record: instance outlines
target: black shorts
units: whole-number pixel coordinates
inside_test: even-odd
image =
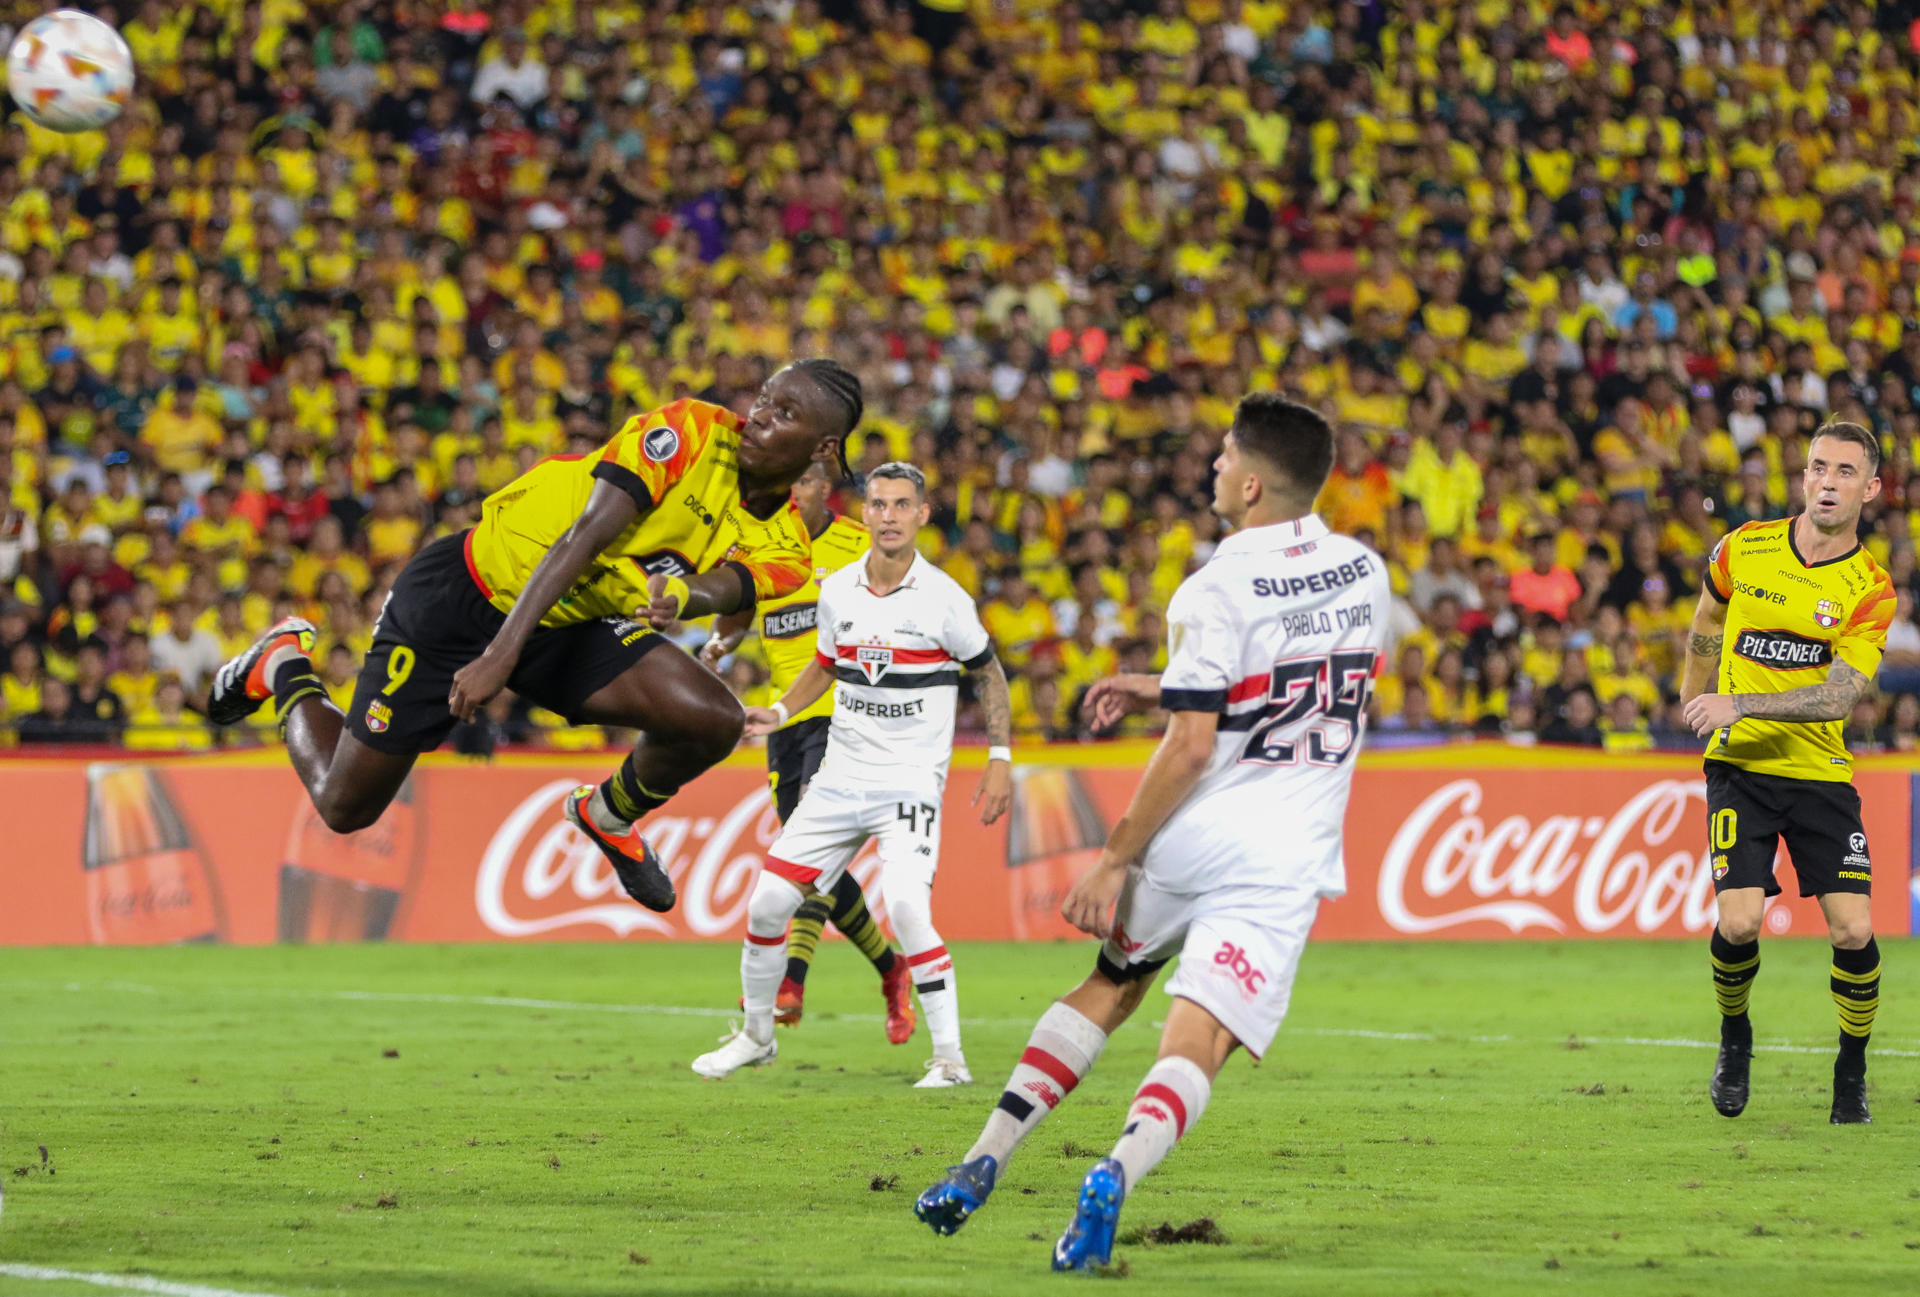
[[[782,824],[790,818],[802,794],[818,769],[827,747],[831,717],[820,716],[803,719],[770,734],[767,740],[767,761],[777,815]]]
[[[467,564],[466,533],[438,539],[413,557],[399,576],[375,626],[374,639],[361,668],[346,724],[357,740],[383,753],[408,756],[436,748],[458,722],[447,707],[454,674],[483,654],[506,619],[481,592]],[[510,689],[575,724],[584,701],[666,640],[640,623],[622,618],[604,618],[562,627],[535,630],[507,684]]]
[[[1711,859],[1716,893],[1727,889],[1763,887],[1769,897],[1783,891],[1773,874],[1778,839],[1784,836],[1803,898],[1836,893],[1871,894],[1871,868],[1858,793],[1850,783],[1797,779],[1749,772],[1722,761],[1705,761]]]

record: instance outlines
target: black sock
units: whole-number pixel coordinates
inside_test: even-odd
[[[831,917],[835,927],[859,949],[883,976],[891,970],[893,963],[893,954],[886,937],[868,909],[863,892],[858,883],[850,874],[843,873],[831,893],[832,907]]]
[[[1863,1062],[1866,1049],[1878,1005],[1881,962],[1876,940],[1871,938],[1866,945],[1858,949],[1834,948],[1830,979],[1831,994],[1838,1008],[1840,1020],[1839,1051],[1842,1060]]]
[[[275,673],[272,681],[277,713],[284,719],[288,709],[306,696],[326,696],[325,688],[313,671],[311,662],[306,657],[297,657],[290,661],[282,663]]]
[[[817,895],[810,895],[802,904],[789,922],[787,950],[789,957],[786,979],[800,985],[804,985],[830,910],[829,901]]]
[[[1751,986],[1759,968],[1758,940],[1738,945],[1727,940],[1716,927],[1710,939],[1710,960],[1718,1005],[1722,1014],[1721,1035],[1724,1042],[1752,1046],[1752,1029],[1747,1010]]]
[[[607,805],[622,819],[636,821],[669,800],[675,790],[656,792],[645,787],[640,781],[637,770],[637,750],[630,751],[621,765],[600,787]]]

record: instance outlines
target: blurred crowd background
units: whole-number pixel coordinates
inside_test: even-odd
[[[852,466],[911,458],[934,483],[924,550],[975,595],[1012,676],[1022,735],[1075,735],[1074,699],[1092,679],[1161,662],[1167,597],[1218,541],[1208,467],[1242,394],[1277,389],[1323,408],[1339,430],[1338,462],[1320,511],[1388,556],[1398,601],[1374,721],[1389,742],[1472,733],[1631,750],[1685,739],[1671,700],[1703,559],[1728,526],[1796,511],[1806,433],[1830,416],[1863,422],[1883,437],[1885,490],[1861,529],[1901,592],[1880,692],[1848,725],[1855,750],[1920,745],[1912,478],[1920,416],[1919,3],[1337,3],[1332,0],[790,0],[760,5],[576,0],[142,3],[94,7],[123,30],[141,70],[139,99],[106,133],[60,137],[10,116],[0,137],[0,739],[176,750],[276,740],[272,721],[218,735],[197,714],[215,665],[294,610],[323,626],[317,666],[344,704],[385,591],[411,552],[476,518],[480,500],[542,455],[595,448],[630,414],[688,393],[737,407],[786,358],[830,354],[861,373],[868,403]],[[506,698],[458,741],[594,746],[620,736],[568,729]],[[752,643],[725,666],[743,696],[765,694]],[[0,4],[15,26],[42,5]]]

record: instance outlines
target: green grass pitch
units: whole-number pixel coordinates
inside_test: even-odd
[[[1028,1141],[989,1206],[954,1239],[935,1238],[910,1215],[911,1198],[969,1145],[1038,1012],[1091,964],[1092,945],[962,946],[955,951],[974,1088],[915,1092],[928,1041],[885,1044],[874,977],[842,943],[823,949],[804,1026],[780,1033],[781,1061],[718,1084],[694,1078],[686,1063],[712,1043],[737,992],[735,946],[558,946],[8,951],[0,956],[0,1292],[55,1297],[103,1289],[6,1274],[8,1266],[128,1274],[249,1293],[292,1294],[1026,1294],[1099,1281],[1046,1271],[1085,1165],[1107,1150],[1154,1047],[1166,1000],[1157,990],[1076,1094]],[[1761,1046],[1747,1115],[1724,1121],[1705,1100],[1714,1006],[1702,943],[1316,945],[1308,949],[1289,1021],[1263,1067],[1233,1059],[1196,1130],[1126,1204],[1121,1231],[1212,1217],[1224,1245],[1122,1245],[1124,1291],[1349,1294],[1757,1294],[1906,1290],[1920,1262],[1920,1042],[1911,995],[1915,942],[1886,941],[1887,989],[1871,1076],[1877,1125],[1839,1130],[1826,1124],[1833,1018],[1821,942],[1769,941],[1754,1002]]]

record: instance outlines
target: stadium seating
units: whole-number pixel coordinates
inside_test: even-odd
[[[1216,543],[1208,467],[1241,394],[1279,389],[1323,408],[1341,432],[1322,512],[1392,560],[1398,646],[1374,704],[1383,738],[1482,733],[1637,750],[1677,732],[1673,674],[1706,553],[1730,523],[1796,510],[1803,434],[1834,415],[1880,432],[1886,484],[1863,539],[1903,590],[1882,691],[1848,726],[1855,751],[1920,744],[1920,665],[1909,498],[1920,410],[1915,4],[1349,4],[1247,0],[714,3],[550,0],[457,5],[287,2],[128,6],[142,97],[108,132],[64,137],[9,120],[0,201],[0,739],[186,749],[274,739],[272,721],[216,736],[196,714],[211,666],[289,610],[324,626],[317,667],[342,698],[393,573],[420,544],[472,521],[481,498],[541,455],[594,446],[627,415],[688,391],[737,405],[786,357],[830,353],[862,374],[868,403],[853,466],[912,457],[935,484],[925,548],[975,595],[1010,667],[1023,733],[1071,735],[1075,694],[1103,672],[1154,668],[1170,592]],[[602,742],[504,703],[459,742]],[[729,677],[750,695],[764,678],[749,646]]]

